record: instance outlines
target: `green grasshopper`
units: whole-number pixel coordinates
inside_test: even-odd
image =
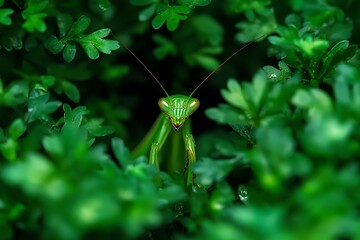
[[[192,97],[199,87],[233,57],[245,48],[265,36],[261,36],[243,46],[230,56],[217,67],[206,77],[198,85],[189,96],[179,94],[175,95],[169,95],[158,79],[153,74],[139,58],[128,48],[123,43],[123,45],[149,73],[159,85],[165,93],[166,97],[162,98],[157,102],[162,111],[151,128],[141,142],[134,149],[131,154],[133,159],[139,156],[149,154],[149,163],[160,167],[159,160],[159,152],[162,148],[169,135],[172,135],[174,144],[178,146],[182,138],[185,149],[185,153],[187,161],[182,163],[181,160],[171,155],[169,159],[170,172],[177,171],[183,167],[183,175],[187,172],[186,184],[189,185],[194,183],[195,176],[188,166],[196,162],[195,140],[191,132],[191,126],[189,117],[199,108],[200,102],[198,99]],[[174,152],[180,152],[176,146]]]

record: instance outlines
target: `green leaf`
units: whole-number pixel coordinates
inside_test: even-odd
[[[168,39],[161,35],[157,34],[156,33],[153,37],[153,39],[158,45],[159,46],[154,49],[154,54],[156,58],[160,60],[164,59],[167,55],[174,55],[177,53],[177,49],[174,43]]]
[[[45,13],[38,13],[36,14],[32,14],[25,17],[26,21],[23,25],[23,26],[27,31],[32,32],[37,31],[41,32],[45,32],[46,28],[46,24],[43,18],[47,17],[47,14]]]
[[[238,82],[234,79],[229,79],[227,85],[228,89],[224,90],[221,90],[221,95],[222,93],[223,98],[231,104],[237,107],[242,109],[247,110],[249,109],[249,105],[248,107],[246,96],[244,95],[244,91]]]
[[[28,97],[28,93],[29,89],[28,84],[26,81],[14,81],[6,87],[3,96],[3,104],[10,106],[14,106],[20,104],[22,104],[27,101]]]
[[[1,152],[5,158],[9,161],[15,161],[17,157],[17,149],[18,145],[15,139],[10,138],[6,140],[6,142],[0,144],[0,148]]]
[[[158,7],[156,15],[152,21],[152,25],[155,29],[159,29],[166,21],[166,25],[168,29],[168,30],[173,31],[178,27],[181,20],[183,20],[187,19],[186,13],[187,14],[189,14],[191,10],[189,7],[181,5],[180,6],[176,5],[170,5],[162,4]]]
[[[44,87],[46,87],[46,88],[54,85],[56,81],[56,78],[54,76],[48,75],[44,75],[40,77],[41,79],[41,81]]]
[[[83,16],[79,17],[79,19],[71,25],[70,30],[66,33],[66,32],[69,27],[71,20],[68,15],[60,15],[58,18],[58,24],[60,29],[60,33],[61,39],[59,40],[55,37],[52,36],[47,43],[49,50],[56,54],[63,50],[63,57],[66,62],[71,62],[75,58],[76,52],[76,47],[75,43],[79,43],[82,47],[89,58],[93,60],[99,58],[99,51],[109,55],[113,50],[120,48],[118,41],[106,39],[102,39],[107,36],[108,36],[111,30],[108,28],[101,29],[94,32],[86,36],[83,32],[89,27],[90,23],[90,18]]]
[[[19,118],[15,120],[14,120],[11,124],[9,128],[9,137],[15,140],[19,138],[26,130],[26,126],[23,121],[23,120]]]
[[[48,102],[50,95],[49,93],[45,92],[41,89],[40,89],[35,88],[30,91],[28,102],[28,104],[27,121],[31,122],[35,120],[36,119],[41,119],[52,113],[57,110],[57,108],[61,106],[61,102],[57,101]]]
[[[310,89],[306,91],[307,90],[299,89],[295,94],[292,99],[292,103],[299,107],[304,108],[309,110],[309,115],[313,117],[321,115],[325,113],[329,113],[332,110],[333,106],[332,102],[328,95],[326,94],[322,91],[318,89]]]
[[[110,9],[111,9],[112,5],[110,1],[108,0],[98,0],[96,1],[98,6],[100,10],[104,11],[104,12]]]
[[[72,83],[68,81],[63,81],[62,84],[63,90],[66,96],[71,100],[76,103],[79,102],[80,98],[80,93],[77,87]]]
[[[62,54],[65,61],[69,63],[75,58],[76,52],[76,48],[75,44],[71,43],[67,43],[65,47]]]
[[[55,135],[56,136],[46,136],[42,139],[42,143],[46,151],[52,155],[53,156],[63,156],[65,151],[65,149],[63,149],[63,146],[59,137]]]
[[[43,32],[46,30],[46,24],[43,18],[47,17],[47,13],[43,12],[47,6],[49,2],[48,0],[39,1],[37,0],[30,0],[26,2],[28,3],[28,7],[23,11],[22,10],[22,15],[25,20],[23,24],[23,29],[24,27],[27,31],[32,32],[36,31]]]
[[[280,61],[278,64],[280,70],[277,69],[271,66],[264,66],[263,69],[266,73],[269,79],[270,79],[275,82],[279,82],[288,80],[291,76],[291,72],[289,68],[285,62]]]
[[[8,51],[12,51],[13,49],[18,50],[22,49],[23,45],[23,37],[25,33],[23,29],[20,27],[15,23],[13,23],[10,27],[10,29],[5,30],[7,31],[2,31],[2,33],[0,36],[0,40],[2,47],[3,47]]]
[[[49,160],[40,155],[36,154],[31,154],[33,155],[28,156],[25,161],[20,161],[12,165],[6,167],[3,172],[3,177],[6,182],[13,185],[18,185],[22,187],[25,192],[35,197],[38,194],[43,194],[52,187],[55,187],[52,192],[60,191],[59,184],[56,188],[56,182],[52,181],[53,179],[55,168]]]
[[[123,140],[118,138],[113,138],[111,141],[112,149],[114,153],[116,159],[120,165],[124,168],[130,164],[131,164],[131,157],[129,149],[126,147]]]
[[[99,137],[105,136],[110,134],[114,132],[114,129],[111,127],[102,126],[102,124],[104,120],[102,119],[90,119],[84,126],[89,132],[92,136]]]
[[[139,21],[146,21],[150,19],[155,13],[157,8],[157,4],[152,4],[152,5],[146,8],[139,13]]]
[[[73,22],[72,18],[70,14],[62,13],[60,13],[56,15],[57,23],[60,33],[60,37],[64,37],[71,27]]]
[[[82,106],[76,107],[76,108],[72,110],[70,106],[68,104],[64,104],[63,106],[64,116],[65,125],[71,125],[78,128],[81,124],[85,115],[86,115],[90,112],[85,108],[87,107]]]
[[[5,8],[7,9],[0,9],[0,23],[4,25],[11,25],[12,21],[12,18],[11,20],[10,15],[14,13],[14,10],[13,9],[9,9]]]
[[[99,58],[99,53],[95,46],[94,47],[93,43],[89,42],[82,42],[81,46],[82,46],[85,52],[90,59],[94,60],[98,58]]]
[[[54,36],[50,36],[46,43],[46,47],[54,54],[58,54],[59,53],[64,49],[65,45],[65,43],[61,41],[56,37]]]
[[[166,205],[170,203],[176,203],[186,199],[187,195],[184,191],[182,187],[172,184],[174,185],[167,186],[161,189],[160,189],[158,197],[159,202],[164,203],[162,204],[166,203]]]
[[[192,168],[193,172],[197,175],[197,179],[198,183],[199,183],[205,187],[209,187],[215,183],[217,183],[221,181],[228,175],[235,165],[239,164],[239,160],[234,159],[228,160],[222,160],[214,161],[213,159],[207,158],[203,158],[202,161],[199,161],[193,164],[191,168]]]
[[[233,202],[234,198],[234,194],[230,186],[226,183],[220,183],[218,188],[217,188],[212,192],[211,197],[209,203],[211,210],[214,214],[219,214],[221,213]]]
[[[237,111],[232,107],[226,104],[221,104],[216,108],[210,108],[205,110],[205,115],[210,119],[222,124],[233,124],[238,123],[245,120],[244,117],[241,116],[240,112]]]
[[[79,17],[77,21],[73,23],[67,35],[68,37],[72,37],[82,33],[89,27],[91,21],[89,17],[83,15]]]
[[[224,28],[216,19],[209,15],[201,14],[202,15],[197,15],[192,18],[191,20],[191,24],[193,25],[197,32],[198,38],[204,42],[209,42],[212,46],[216,46],[222,43],[223,40]]]
[[[355,53],[356,51],[356,47],[354,46],[349,47],[349,41],[347,40],[343,40],[334,45],[331,49],[324,57],[322,60],[322,67],[318,74],[318,75],[320,79],[324,78],[327,74],[333,70],[336,65],[337,64],[341,61],[345,61],[352,57]]]
[[[106,54],[110,54],[113,50],[120,48],[120,46],[118,42],[114,40],[102,39],[102,38],[106,37],[110,33],[110,29],[105,28],[107,29],[101,29],[90,34],[80,39],[79,42],[83,48],[90,59],[97,59],[99,56],[98,50]]]

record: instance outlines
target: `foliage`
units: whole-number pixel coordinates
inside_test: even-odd
[[[360,24],[357,1],[314,1],[228,0],[224,2],[205,0],[135,0],[127,1],[96,0],[90,1],[0,0],[0,239],[226,239],[360,239],[359,195],[360,117],[360,66],[358,44],[360,35],[356,30]],[[129,47],[157,77],[170,93],[188,94],[221,62],[246,43],[262,35],[266,36],[229,61],[194,94],[202,102],[202,109],[193,115],[193,132],[196,137],[198,161],[190,166],[196,174],[194,186],[184,187],[182,175],[170,173],[147,163],[147,156],[131,159],[130,149],[143,137],[158,113],[156,102],[163,94],[154,81],[121,45]],[[162,157],[164,162],[172,162],[167,154]]]

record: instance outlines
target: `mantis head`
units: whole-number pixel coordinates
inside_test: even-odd
[[[183,95],[173,95],[165,98],[161,98],[158,102],[158,104],[160,108],[168,117],[168,118],[171,122],[175,130],[179,130],[185,122],[187,118],[193,114],[198,108],[200,104],[199,100],[198,99]]]
[[[191,97],[204,82],[205,82],[215,73],[227,62],[233,57],[245,48],[253,43],[258,40],[264,37],[266,35],[263,35],[248,43],[239,49],[231,55],[226,59],[219,65],[206,77],[202,80],[192,92],[189,96],[181,95],[169,95],[165,89],[159,81],[154,75],[146,66],[130,49],[123,44],[124,46],[134,57],[149,73],[153,78],[159,85],[165,93],[167,97],[160,99],[158,103],[161,110],[167,115],[173,126],[175,130],[179,130],[189,116],[193,114],[198,108],[200,103],[198,99]]]

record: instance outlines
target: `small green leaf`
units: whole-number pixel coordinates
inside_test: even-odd
[[[65,125],[72,125],[78,128],[81,124],[83,119],[83,116],[89,113],[89,111],[85,108],[87,107],[82,106],[76,107],[73,111],[71,108],[68,104],[64,104],[63,106],[64,116]]]
[[[239,114],[242,112],[237,111],[232,107],[226,104],[221,104],[216,108],[210,108],[205,110],[205,115],[210,119],[222,124],[238,124],[245,119]]]
[[[4,25],[11,25],[12,21],[12,18],[11,20],[10,15],[14,13],[14,10],[6,8],[7,9],[0,9],[0,23]]]
[[[109,28],[103,28],[105,29],[101,29],[94,32],[88,35],[89,38],[103,38],[109,35],[111,31]]]
[[[81,46],[82,46],[85,52],[90,59],[94,60],[98,58],[99,58],[99,53],[95,46],[91,43],[86,42],[82,42]]]
[[[166,19],[163,15],[156,15],[154,19],[152,21],[152,25],[154,29],[158,29],[165,23]]]
[[[69,63],[75,58],[76,52],[76,48],[75,44],[71,43],[67,43],[65,47],[62,54],[65,61]]]
[[[29,107],[32,107],[42,103],[48,101],[50,96],[48,92],[45,89],[41,88],[34,88],[30,91],[29,95],[28,102]]]
[[[46,151],[52,155],[53,156],[63,156],[64,154],[63,144],[61,143],[61,139],[57,136],[46,136],[42,139],[42,143]]]
[[[99,137],[105,136],[110,134],[114,132],[114,129],[111,127],[102,126],[102,124],[104,120],[102,119],[91,119],[83,126],[86,128],[87,128],[89,132],[92,136]]]
[[[46,195],[51,189],[53,193],[55,189],[59,193],[61,192],[59,188],[61,185],[59,187],[59,182],[54,182],[55,171],[55,166],[47,159],[41,155],[37,154],[28,155],[24,161],[20,161],[14,164],[7,166],[3,171],[3,178],[7,183],[21,186],[24,191],[28,194],[35,196],[39,194],[43,198],[45,193]],[[57,186],[57,188],[53,187]]]
[[[26,125],[24,123],[22,119],[18,118],[19,119],[14,120],[10,126],[9,129],[9,137],[15,140],[19,138],[26,130]]]
[[[60,33],[60,37],[61,37],[65,36],[67,32],[68,32],[71,27],[73,22],[70,14],[62,13],[60,13],[56,15],[57,23]]]
[[[196,34],[197,34],[199,39],[205,42],[209,42],[212,46],[216,46],[222,43],[223,40],[224,28],[215,18],[209,15],[201,14],[202,15],[197,15],[192,18],[191,21],[192,24],[196,30]]]
[[[171,185],[160,189],[159,194],[159,201],[164,202],[168,204],[171,203],[175,203],[185,199],[187,195],[184,191],[183,188],[177,185]]]
[[[28,83],[25,81],[14,81],[14,82],[10,84],[6,87],[4,91],[3,98],[4,104],[11,106],[19,104],[21,104],[27,101],[28,97],[28,90],[29,92]]]
[[[152,5],[146,8],[139,13],[139,21],[146,21],[150,19],[155,13],[156,12],[157,4],[152,4]]]
[[[159,29],[166,21],[166,25],[168,29],[168,30],[173,31],[179,26],[180,20],[184,20],[187,19],[186,13],[187,14],[191,13],[191,8],[187,6],[183,5],[172,5],[162,4],[158,7],[156,15],[152,21],[152,25],[155,29]]]
[[[76,22],[74,22],[69,31],[67,35],[71,37],[82,33],[89,27],[91,21],[89,17],[83,15],[81,16],[80,16]]]
[[[36,31],[43,32],[46,30],[46,24],[43,18],[47,17],[47,13],[43,12],[47,6],[49,2],[49,0],[44,0],[40,1],[36,0],[28,0],[27,2],[28,6],[22,11],[22,15],[25,20],[23,24],[23,29],[24,27],[27,31],[32,32]]]
[[[14,49],[18,50],[22,49],[23,45],[23,37],[25,33],[25,32],[19,25],[18,27],[16,23],[13,23],[10,28],[5,31],[2,31],[2,34],[0,34],[0,42],[3,48],[4,47],[7,51],[11,51]]]
[[[167,55],[175,55],[177,52],[177,48],[175,44],[174,43],[163,36],[158,34],[153,35],[153,39],[159,46],[155,48],[154,53],[155,57],[160,60],[164,59]]]
[[[58,39],[58,38],[54,36],[50,36],[46,43],[47,44],[46,46],[53,54],[57,54],[61,52],[64,48],[65,47],[65,43],[64,43]]]
[[[46,24],[43,18],[47,17],[47,14],[45,13],[36,13],[38,14],[33,14],[29,15],[26,17],[26,21],[23,25],[23,26],[27,31],[32,32],[37,31],[41,32],[45,32],[46,28]]]
[[[79,42],[90,59],[96,59],[100,56],[98,50],[106,54],[110,54],[113,50],[120,48],[118,41],[106,39],[101,39],[104,37],[108,36],[109,32],[110,34],[110,29],[106,28],[105,29],[101,29],[81,38]]]
[[[292,99],[292,103],[299,107],[304,108],[309,110],[309,115],[313,117],[322,115],[326,113],[330,112],[333,107],[332,102],[329,96],[321,90],[319,89],[311,89],[309,90],[299,89],[295,94]]]
[[[45,87],[49,87],[54,85],[56,81],[56,78],[53,76],[49,75],[45,75],[40,77],[41,81],[44,86]]]
[[[347,40],[343,40],[334,45],[328,53],[324,56],[323,60],[323,64],[322,68],[318,71],[317,75],[319,79],[322,79],[333,70],[338,63],[342,61],[346,61],[354,55],[357,49],[357,47],[353,46],[349,46],[349,41]]]
[[[197,175],[197,181],[202,185],[206,187],[209,187],[215,183],[217,183],[221,181],[228,175],[235,165],[236,165],[240,162],[237,160],[232,159],[230,160],[218,160],[216,161],[212,159],[208,158],[203,158],[202,161],[199,161],[193,164],[192,167],[193,172]]]
[[[246,98],[245,98],[243,90],[239,83],[234,79],[229,79],[227,85],[228,89],[221,90],[221,94],[225,100],[229,102],[231,104],[242,109],[246,110],[249,108],[247,102]]]
[[[62,84],[63,89],[66,96],[71,100],[76,103],[79,102],[80,98],[80,93],[77,87],[72,83],[68,81],[63,81]]]
[[[10,138],[5,142],[0,144],[0,149],[3,155],[7,160],[11,161],[15,161],[17,156],[17,143],[14,139]]]
[[[112,148],[116,159],[120,164],[123,168],[124,168],[131,163],[131,157],[129,149],[126,147],[123,140],[119,138],[113,138],[111,141]]]
[[[36,119],[40,119],[45,117],[56,110],[57,108],[61,106],[61,102],[57,101],[48,102],[50,96],[48,92],[47,92],[42,89],[35,88],[30,91],[29,95],[28,104],[27,121],[31,122],[35,120]]]
[[[97,6],[98,6],[100,10],[104,11],[104,12],[111,8],[112,5],[110,1],[108,0],[97,0],[96,3],[97,1]]]
[[[277,82],[285,81],[289,79],[291,77],[291,73],[290,69],[285,62],[280,61],[279,64],[279,70],[274,67],[270,66],[264,66],[263,69],[266,73],[268,78],[272,81]]]

